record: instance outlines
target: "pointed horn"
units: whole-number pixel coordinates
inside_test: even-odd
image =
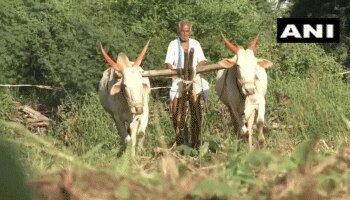
[[[229,47],[232,52],[236,54],[237,54],[237,51],[238,53],[239,48],[235,46],[235,45],[230,42],[229,41],[224,35],[221,31],[221,35],[223,40],[227,46],[228,47]]]
[[[259,37],[259,35],[257,35],[251,43],[248,49],[253,50],[255,49],[256,43]]]
[[[121,66],[113,61],[108,55],[105,51],[102,45],[102,43],[100,43],[100,48],[104,58],[110,66],[117,70],[118,71],[122,71],[122,66]]]
[[[151,41],[148,41],[147,44],[146,44],[141,52],[134,63],[133,66],[139,66],[141,63],[148,48],[149,42]]]

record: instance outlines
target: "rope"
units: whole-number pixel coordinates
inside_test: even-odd
[[[44,89],[51,90],[55,90],[58,88],[54,88],[50,86],[43,85],[39,85],[25,84],[14,85],[10,84],[0,84],[0,87],[34,87]]]

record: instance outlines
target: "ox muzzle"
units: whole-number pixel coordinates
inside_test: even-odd
[[[143,102],[129,102],[129,107],[132,113],[138,115],[139,115],[143,114],[143,110],[144,104]]]
[[[247,81],[245,82],[241,82],[242,90],[243,94],[246,96],[254,95],[256,91],[256,86],[254,81]]]

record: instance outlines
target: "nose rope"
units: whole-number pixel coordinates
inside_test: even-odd
[[[245,96],[243,92],[243,87],[240,80],[239,80],[237,76],[236,81],[237,87],[240,94],[243,100],[244,99],[246,98],[246,94]],[[240,86],[242,87],[239,87]]]
[[[255,86],[255,82],[253,81],[243,81],[239,80],[240,84],[243,86],[249,84],[251,84]]]
[[[256,89],[256,86],[254,81],[242,81],[237,78],[236,80],[238,81],[237,85],[238,84],[242,87],[240,87],[241,89],[239,91],[242,97],[244,97],[252,95],[253,94],[249,94],[245,95],[243,91],[243,89],[245,85],[249,85],[249,84],[254,86],[253,88],[255,93]]]
[[[143,107],[144,104],[143,101],[141,102],[130,102],[129,105],[131,107],[137,107],[135,108],[139,107]]]

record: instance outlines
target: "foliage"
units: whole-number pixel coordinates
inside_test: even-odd
[[[273,45],[271,50],[267,50],[264,57],[274,61],[273,69],[269,70],[269,74],[272,79],[282,79],[286,78],[295,77],[303,78],[307,76],[311,73],[315,73],[326,74],[332,76],[339,80],[340,76],[339,75],[343,67],[343,66],[336,62],[334,58],[326,54],[323,49],[318,46],[314,44],[282,44],[278,45]],[[264,50],[259,49],[259,52],[264,51]]]
[[[39,2],[34,0],[30,1],[14,0],[16,1],[2,1],[2,24],[0,32],[3,37],[0,53],[0,60],[3,72],[1,80],[10,84],[25,83],[51,85],[61,90],[55,95],[60,96],[70,93],[80,94],[96,90],[98,78],[106,66],[99,52],[98,45],[101,41],[109,53],[114,57],[121,51],[126,52],[131,59],[135,59],[144,44],[151,38],[151,43],[148,55],[144,62],[145,69],[163,68],[162,66],[167,45],[176,35],[177,22],[183,19],[193,20],[194,26],[194,37],[201,42],[209,62],[215,62],[229,54],[220,41],[219,31],[226,32],[229,37],[234,36],[238,42],[251,38],[258,33],[264,23],[248,0],[232,1],[224,0],[219,4],[213,1],[190,1],[168,2],[120,1],[47,1]]]
[[[350,63],[350,51],[349,47],[350,41],[350,6],[350,1],[343,1],[335,0],[337,1],[329,0],[292,0],[293,5],[289,15],[292,17],[315,17],[313,18],[322,17],[335,17],[340,19],[340,44],[327,44],[323,45],[326,51],[332,54],[336,57],[338,61],[348,68]]]

